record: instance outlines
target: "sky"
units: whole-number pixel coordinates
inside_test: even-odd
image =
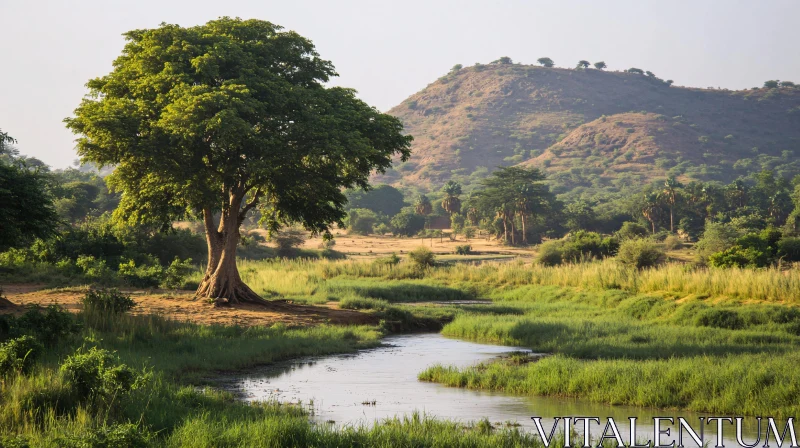
[[[384,112],[446,73],[455,64],[487,63],[505,55],[517,62],[529,64],[546,55],[562,67],[573,67],[578,60],[605,61],[612,71],[636,66],[683,86],[741,89],[761,85],[769,79],[800,81],[800,0],[459,0],[340,0],[336,1],[272,0],[0,0],[0,129],[16,138],[21,153],[38,158],[58,169],[70,166],[76,158],[73,135],[63,124],[86,93],[85,82],[108,73],[125,43],[121,34],[129,30],[156,27],[163,22],[191,27],[222,16],[265,19],[313,40],[322,57],[333,62],[340,76],[332,84],[355,88],[363,100]]]

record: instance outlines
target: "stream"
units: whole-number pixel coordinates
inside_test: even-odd
[[[301,403],[313,409],[312,419],[319,423],[334,423],[338,425],[369,425],[377,420],[410,414],[415,411],[438,418],[468,422],[487,418],[493,423],[513,422],[527,430],[536,432],[531,416],[541,416],[544,428],[549,432],[555,416],[579,416],[600,417],[603,426],[607,417],[614,418],[626,443],[628,439],[628,417],[638,417],[637,438],[646,441],[653,437],[653,417],[683,417],[699,432],[698,418],[703,415],[691,412],[605,405],[570,398],[508,395],[504,393],[453,388],[417,380],[418,373],[435,363],[464,367],[487,361],[512,351],[531,351],[523,348],[482,344],[447,338],[437,334],[414,334],[388,337],[383,340],[385,346],[349,354],[307,358],[275,364],[223,378],[222,387],[233,392],[245,400],[275,400],[286,403]],[[754,418],[745,418],[745,442],[753,443],[757,432]],[[725,441],[736,447],[734,427],[725,423]],[[707,426],[706,443],[713,447],[715,426]],[[603,428],[593,424],[591,434],[599,437]],[[683,443],[688,447],[697,445],[685,434]],[[677,440],[676,426],[666,425],[673,428],[672,436]],[[664,444],[673,438],[663,437]]]

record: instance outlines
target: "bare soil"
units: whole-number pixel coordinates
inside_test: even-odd
[[[208,325],[262,326],[283,323],[290,326],[309,326],[323,324],[346,325],[376,325],[379,319],[373,315],[356,311],[337,309],[334,304],[323,306],[298,305],[283,301],[272,301],[269,306],[245,304],[223,307],[216,307],[212,304],[202,300],[194,300],[192,291],[166,292],[130,291],[132,297],[137,304],[131,314],[138,315],[159,315],[170,319]],[[72,312],[78,312],[81,308],[81,300],[87,291],[81,288],[45,290],[42,285],[17,284],[2,286],[8,303],[0,303],[0,314],[24,312],[26,306],[32,304],[43,306],[56,304]]]

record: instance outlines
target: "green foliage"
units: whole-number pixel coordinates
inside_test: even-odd
[[[600,62],[596,62],[593,64],[596,69],[601,70],[602,70],[608,67],[604,61],[598,61]]]
[[[35,363],[37,358],[42,354],[44,347],[34,337],[26,335],[0,343],[0,376],[6,376],[11,373],[28,373]]]
[[[572,232],[580,230],[588,230],[595,224],[596,216],[594,211],[590,204],[584,201],[576,201],[566,205],[563,211],[566,220],[565,227]]]
[[[744,319],[736,311],[721,309],[707,309],[699,314],[696,319],[696,325],[702,326],[735,330],[742,329],[745,325]]]
[[[133,259],[120,264],[117,273],[118,277],[127,284],[135,287],[152,288],[159,286],[162,282],[164,278],[164,269],[156,261],[152,264],[141,264],[137,266]]]
[[[349,232],[357,234],[366,235],[374,233],[374,228],[383,220],[382,217],[371,210],[367,209],[351,209],[348,216],[347,225]]]
[[[72,314],[55,305],[51,305],[44,308],[37,305],[29,305],[25,313],[18,317],[10,314],[0,315],[0,337],[18,337],[28,335],[48,346],[66,338],[79,331],[80,327]]]
[[[85,311],[97,311],[103,313],[110,313],[112,314],[128,312],[136,306],[135,301],[127,294],[121,292],[115,288],[113,289],[106,289],[92,290],[87,293],[82,300]]]
[[[570,234],[562,240],[549,241],[540,245],[537,257],[537,262],[547,266],[554,266],[563,263],[575,263],[592,259],[599,259],[612,256],[616,254],[619,247],[619,241],[613,237],[605,237],[595,232],[579,231]]]
[[[537,58],[537,62],[544,67],[550,68],[554,66],[554,62],[551,58],[547,57],[543,57],[538,59]]]
[[[576,68],[579,69],[586,69],[591,65],[590,62],[589,62],[585,60],[582,60],[578,62]]]
[[[399,190],[389,185],[379,185],[367,190],[348,190],[346,194],[348,201],[348,207],[351,209],[369,209],[377,214],[381,214],[387,216],[393,216],[399,213],[405,205],[404,196]]]
[[[59,368],[59,372],[74,394],[77,401],[83,403],[102,402],[109,405],[114,401],[119,402],[131,391],[143,385],[148,380],[146,376],[119,362],[118,358],[109,351],[93,347],[88,350],[79,350],[74,354],[66,358]]]
[[[410,236],[417,234],[420,230],[424,229],[425,223],[425,218],[411,210],[405,210],[391,218],[390,222],[392,230],[395,235]]]
[[[181,260],[177,256],[163,272],[162,286],[167,289],[179,289],[184,286],[186,279],[195,268],[191,265],[192,259]],[[329,245],[332,247],[333,244]]]
[[[0,251],[4,251],[10,248],[27,246],[37,238],[46,238],[54,234],[58,220],[50,195],[47,190],[45,176],[38,170],[33,170],[0,161]]]
[[[76,266],[81,270],[85,278],[92,282],[102,284],[106,284],[110,282],[112,278],[112,272],[108,267],[105,260],[95,258],[94,256],[80,255],[75,262]]]
[[[666,261],[666,257],[662,248],[651,240],[642,238],[640,239],[628,239],[621,242],[617,255],[616,260],[623,265],[638,269],[649,268],[662,264]]]
[[[665,249],[670,250],[676,250],[680,249],[684,247],[683,241],[678,236],[674,235],[670,235],[665,238],[663,242]]]
[[[472,249],[471,245],[457,245],[455,249],[455,253],[458,255],[469,255],[472,253]]]
[[[408,255],[410,260],[416,267],[424,269],[431,267],[435,265],[435,256],[431,250],[424,246],[421,246],[411,251],[410,251]]]
[[[776,80],[767,80],[769,81],[765,81],[763,87],[769,89],[775,89],[779,87],[780,81]]]
[[[54,441],[61,447],[68,448],[148,448],[154,446],[154,442],[155,436],[146,429],[131,423],[126,424],[118,424],[103,426],[99,428],[94,428],[78,434],[59,437]]]

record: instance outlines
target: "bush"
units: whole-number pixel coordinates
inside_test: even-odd
[[[642,238],[640,239],[630,239],[623,241],[619,248],[616,259],[621,264],[639,269],[657,266],[664,263],[666,259],[664,251],[655,242]]]
[[[463,233],[464,237],[468,240],[471,239],[475,237],[476,231],[475,227],[471,226],[467,226],[463,228]]]
[[[179,289],[184,286],[186,277],[194,270],[193,266],[191,265],[192,259],[181,260],[176,257],[168,267],[164,271],[161,287],[162,286],[167,289]]]
[[[455,249],[455,253],[458,255],[470,255],[472,252],[471,245],[457,245]]]
[[[133,259],[120,263],[117,275],[124,283],[134,287],[147,288],[153,288],[159,286],[163,280],[164,276],[164,271],[157,259],[151,260],[154,264],[144,264],[137,266]]]
[[[409,253],[409,258],[412,262],[416,266],[420,268],[425,268],[432,267],[435,263],[435,256],[431,250],[423,246],[421,246],[416,249],[410,252]]]
[[[643,226],[635,222],[624,222],[621,228],[616,232],[617,237],[621,240],[642,238],[646,237],[649,233],[647,229]]]
[[[680,249],[684,247],[682,240],[678,236],[674,235],[668,235],[664,240],[664,245],[665,249],[670,250],[676,250]]]
[[[347,221],[347,228],[350,233],[360,234],[364,235],[373,233],[375,227],[380,221],[380,217],[373,211],[369,209],[352,209],[349,213]]]
[[[5,376],[11,372],[24,373],[29,372],[36,360],[41,354],[43,350],[43,346],[32,336],[22,336],[0,344],[0,376]]]
[[[112,271],[107,266],[105,260],[97,260],[94,256],[86,255],[79,255],[76,261],[76,266],[80,269],[87,280],[103,284],[107,284],[112,279]]]
[[[80,327],[77,323],[74,316],[55,305],[51,305],[43,309],[37,305],[30,305],[25,313],[18,318],[11,315],[0,315],[0,333],[9,337],[17,337],[26,335],[35,336],[37,340],[46,345],[53,344],[79,331]]]
[[[554,266],[562,263],[562,250],[563,242],[554,240],[555,241],[548,241],[540,245],[538,253],[536,258],[536,262],[547,266]]]
[[[753,247],[744,247],[737,245],[723,251],[712,254],[708,259],[709,264],[714,267],[724,268],[737,267],[750,267],[754,268],[768,266],[770,258],[763,250],[757,249]]]
[[[137,305],[131,298],[130,295],[124,294],[115,288],[113,289],[107,289],[93,290],[89,291],[83,299],[84,311],[98,311],[114,313],[123,313],[129,311]]]
[[[707,309],[696,317],[696,326],[702,326],[719,328],[736,330],[744,327],[744,319],[735,311],[719,309]]]
[[[422,216],[417,214],[410,210],[403,210],[402,212],[391,218],[390,225],[394,234],[401,236],[410,236],[414,235],[421,230],[424,229],[425,223],[425,218]]]
[[[397,256],[396,253],[393,253],[387,257],[385,257],[379,258],[375,260],[376,263],[381,264],[392,266],[396,265],[401,261],[400,257]]]
[[[147,378],[120,362],[110,351],[93,347],[85,352],[81,348],[74,354],[70,356],[60,365],[59,373],[68,384],[79,402],[107,401],[113,399],[119,402],[121,397],[142,384]]]
[[[154,435],[147,430],[131,423],[125,424],[116,424],[88,430],[77,435],[60,437],[56,439],[57,445],[64,448],[146,448],[153,446]]]

